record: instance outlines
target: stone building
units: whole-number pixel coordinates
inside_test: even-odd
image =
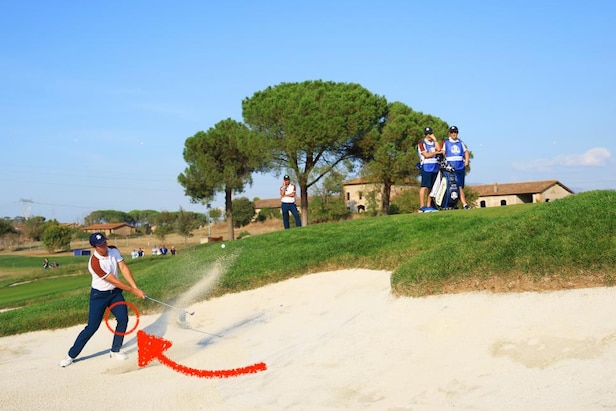
[[[496,183],[485,185],[474,185],[470,187],[480,195],[476,205],[478,207],[492,207],[518,204],[548,202],[574,194],[572,190],[556,180],[547,180],[545,181],[540,181],[517,183],[508,183],[500,184]]]
[[[492,207],[528,203],[546,202],[562,198],[575,193],[557,180],[547,180],[531,182],[479,185],[466,186],[479,194],[475,207]],[[353,212],[364,212],[367,208],[367,197],[370,192],[376,191],[376,204],[380,206],[380,184],[372,183],[362,178],[357,178],[343,183],[343,194],[347,207]],[[396,194],[408,189],[411,185],[406,184],[392,187],[391,197],[395,198]]]

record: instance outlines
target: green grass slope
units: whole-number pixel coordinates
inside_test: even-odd
[[[524,289],[524,284],[532,284],[531,289],[551,289],[559,287],[611,285],[616,274],[616,191],[604,190],[577,194],[555,202],[484,209],[460,210],[435,213],[395,215],[316,225],[265,234],[227,243],[223,250],[218,243],[203,245],[175,256],[149,257],[127,261],[141,288],[154,298],[170,301],[190,288],[210,272],[217,262],[225,267],[223,275],[215,288],[199,296],[203,298],[250,289],[309,273],[346,268],[382,269],[392,271],[392,289],[396,295],[416,296],[473,289]],[[40,329],[64,327],[84,322],[87,314],[89,279],[84,259],[65,269],[66,275],[44,280],[45,288],[40,280],[15,286],[16,277],[3,278],[0,288],[0,308],[21,308],[0,313],[0,336]],[[160,311],[162,307],[124,293],[144,313]],[[10,264],[28,267],[28,262],[12,260]],[[494,287],[498,283],[518,285],[513,287]],[[0,258],[0,271],[4,262]]]

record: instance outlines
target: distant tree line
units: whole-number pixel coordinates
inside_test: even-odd
[[[202,213],[189,212],[181,209],[176,212],[149,210],[133,210],[129,212],[114,210],[97,210],[92,212],[83,219],[86,226],[98,224],[117,223],[125,223],[135,227],[141,234],[149,234],[152,226],[164,226],[175,223],[178,220],[187,218],[199,224],[205,224],[207,221],[207,216]]]
[[[116,223],[125,223],[135,227],[137,235],[148,235],[153,234],[162,240],[170,233],[178,233],[186,238],[192,235],[191,232],[209,223],[218,221],[221,217],[220,209],[210,209],[208,215],[201,213],[186,211],[181,208],[176,212],[145,210],[134,210],[130,212],[126,212],[115,210],[95,210],[83,219],[86,226],[97,224]],[[56,219],[48,220],[41,216],[36,216],[26,219],[20,218],[0,220],[0,238],[4,246],[13,245],[17,247],[26,242],[42,242],[50,252],[70,250],[70,244],[72,240],[86,240],[89,234],[84,232],[82,228],[59,223]]]

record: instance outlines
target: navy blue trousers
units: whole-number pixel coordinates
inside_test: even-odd
[[[105,312],[108,307],[117,302],[121,302],[125,301],[121,289],[117,288],[110,291],[100,291],[95,289],[91,289],[88,319],[87,325],[80,333],[76,339],[74,344],[70,349],[68,353],[71,358],[76,358],[81,352],[86,344],[98,329],[104,317]],[[116,318],[117,322],[111,348],[111,351],[117,352],[120,351],[124,339],[124,335],[118,335],[118,333],[125,333],[128,325],[128,312],[126,304],[117,304],[111,311]]]
[[[285,229],[290,229],[289,212],[293,215],[296,227],[301,227],[301,222],[297,208],[296,203],[281,203],[281,207],[283,218],[283,225]]]

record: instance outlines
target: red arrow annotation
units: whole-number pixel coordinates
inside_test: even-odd
[[[245,367],[226,370],[203,370],[192,368],[178,364],[165,356],[163,353],[172,346],[172,342],[156,336],[150,335],[140,329],[137,333],[138,357],[138,364],[141,368],[145,366],[155,359],[176,371],[192,376],[203,378],[227,378],[234,377],[246,374],[253,374],[267,369],[266,363],[261,362]]]

